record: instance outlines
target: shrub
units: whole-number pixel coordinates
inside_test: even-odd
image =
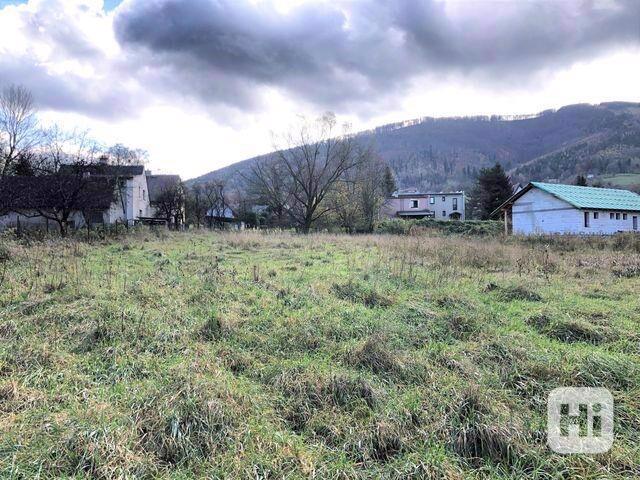
[[[503,233],[504,227],[502,222],[494,221],[479,221],[475,220],[461,221],[447,221],[431,219],[411,220],[413,219],[391,219],[383,222],[377,226],[376,233],[396,234],[403,235],[421,233],[419,232],[431,231],[447,235],[493,236],[497,236]]]
[[[402,369],[402,364],[396,354],[391,351],[382,337],[378,336],[372,336],[348,355],[348,363],[360,367],[366,368],[376,373],[387,373],[396,372]]]

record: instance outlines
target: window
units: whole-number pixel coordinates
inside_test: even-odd
[[[143,190],[142,192],[143,200],[146,200],[146,190]]]
[[[430,204],[433,204],[431,205],[435,204],[435,197],[431,196],[430,199]]]
[[[442,217],[446,217],[446,212],[444,209],[442,212]]]
[[[143,213],[143,211],[141,210],[139,210],[139,217],[142,217]]]
[[[610,214],[610,219],[613,220],[614,218],[614,214],[612,211]]]
[[[419,201],[417,200],[413,200],[411,201],[412,203],[412,207],[410,208],[418,208],[419,206]]]
[[[620,213],[616,213],[616,220],[620,220]]]
[[[103,216],[102,212],[94,212],[96,211],[89,213],[89,224],[99,224],[103,222]]]
[[[627,218],[628,218],[626,213],[624,213],[623,216],[623,220],[627,220]]]
[[[584,212],[584,226],[585,228],[589,228],[589,212]]]
[[[455,211],[457,211],[458,207],[458,200],[457,198],[453,198],[452,203],[453,201],[452,208]]]
[[[599,212],[594,212],[593,214],[593,218],[596,219],[600,218],[599,217]]]
[[[446,196],[442,196],[442,202],[445,202],[446,200]]]

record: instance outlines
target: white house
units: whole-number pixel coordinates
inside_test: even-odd
[[[505,224],[505,232],[524,235],[547,234],[596,234],[603,235],[626,231],[639,231],[640,205],[640,195],[626,190],[612,189],[532,182],[517,192],[492,213],[493,217],[501,214]]]
[[[440,220],[465,220],[465,194],[463,191],[455,192],[444,192],[422,193],[413,189],[395,191],[382,207],[381,214],[388,217],[411,218],[417,219],[426,218],[432,218]]]

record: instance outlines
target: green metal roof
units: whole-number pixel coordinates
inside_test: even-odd
[[[633,211],[640,211],[640,195],[627,190],[601,188],[536,182],[531,182],[532,185],[578,208],[583,209]]]

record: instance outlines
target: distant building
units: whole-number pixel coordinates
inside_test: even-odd
[[[206,214],[206,219],[210,228],[215,226],[219,228],[243,230],[245,227],[245,223],[238,219],[233,210],[228,206],[223,206],[219,207],[215,207],[208,210]]]
[[[129,225],[135,225],[139,219],[152,216],[148,197],[149,190],[143,165],[112,165],[105,163],[97,163],[86,165],[63,165],[60,170],[60,174],[75,175],[84,175],[93,178],[110,178],[116,182],[116,192],[118,204],[114,215],[111,215],[106,223],[123,223]]]
[[[640,214],[640,195],[627,190],[609,189],[569,185],[532,182],[512,196],[493,212],[492,216],[496,217],[501,216],[505,225],[505,232],[524,235],[547,234],[612,234],[625,231],[638,231]]]
[[[465,220],[465,194],[463,191],[455,192],[421,193],[414,189],[395,191],[382,208],[382,215],[387,217],[408,218],[418,219],[427,218],[433,218],[439,220]]]

